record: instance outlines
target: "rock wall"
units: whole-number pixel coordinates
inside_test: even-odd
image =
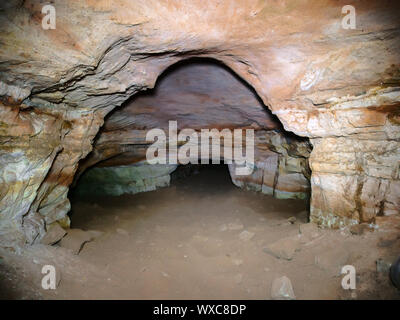
[[[308,159],[310,152],[310,145],[306,140],[298,139],[294,141],[285,136],[282,132],[261,130],[256,132],[255,157],[254,161],[248,164],[253,170],[252,175],[236,175],[237,166],[230,157],[225,157],[224,143],[221,144],[221,154],[220,163],[227,163],[233,183],[240,188],[264,193],[282,199],[305,199],[309,197],[310,191],[310,171],[308,165]],[[76,176],[74,193],[81,195],[120,195],[125,193],[132,194],[155,190],[161,187],[169,186],[171,174],[178,166],[166,164],[160,165],[148,164],[146,160],[137,160],[145,158],[145,152],[150,145],[144,140],[136,140],[134,145],[126,152],[120,147],[116,156],[113,152],[111,158],[102,162],[93,168],[86,169],[87,162],[98,162],[110,155],[109,153],[95,152],[84,161],[84,166],[77,170],[81,174]],[[196,163],[212,163],[211,159],[199,158]],[[118,133],[120,137],[126,137],[123,131]],[[109,141],[104,146],[110,146]],[[200,150],[200,143],[196,147]],[[125,165],[116,165],[123,162]],[[95,151],[100,146],[96,145]]]
[[[71,209],[67,194],[79,161],[85,157],[91,149],[92,141],[103,122],[104,114],[100,112],[88,112],[57,109],[58,110],[32,108],[26,104],[21,107],[9,106],[2,104],[0,108],[1,119],[0,124],[1,129],[0,134],[0,188],[1,200],[0,239],[2,244],[14,244],[33,243],[38,237],[45,232],[45,225],[57,221],[69,225],[67,212]]]
[[[144,192],[153,191],[162,187],[166,187],[170,185],[171,178],[170,174],[177,168],[177,165],[150,165],[143,162],[141,162],[127,166],[97,167],[89,170],[83,174],[76,189],[74,189],[74,193],[81,195],[105,195],[118,196],[124,194],[134,194]]]
[[[179,130],[190,128],[199,133],[203,129],[231,130],[249,128],[255,130],[255,161],[250,164],[255,169],[251,176],[236,176],[234,164],[229,165],[233,182],[239,187],[261,192],[281,198],[306,198],[309,193],[309,181],[308,159],[310,152],[310,146],[306,139],[290,137],[283,129],[280,123],[247,85],[230,71],[214,61],[204,60],[192,60],[175,66],[163,74],[154,91],[135,97],[108,117],[95,142],[93,151],[80,165],[78,176],[89,167],[97,164],[102,167],[109,167],[105,170],[95,169],[84,180],[85,187],[78,190],[91,189],[88,185],[96,186],[108,172],[118,171],[121,165],[130,166],[135,163],[145,164],[146,152],[151,143],[145,139],[147,131],[156,128],[164,130],[168,139],[168,121],[173,118],[177,123]],[[135,189],[125,188],[127,181],[121,178],[121,188],[128,193],[136,193]],[[112,181],[109,193],[114,194],[114,189],[119,187],[116,178]],[[145,165],[142,172],[137,172],[140,180],[149,173]],[[230,159],[221,150],[221,162]],[[132,175],[128,174],[131,183],[136,184],[136,180]],[[225,140],[221,140],[221,145],[223,148]],[[200,150],[200,140],[196,148]]]
[[[0,137],[0,240],[3,245],[32,242],[44,233],[47,220],[64,219],[68,206],[66,191],[80,160],[90,152],[92,141],[108,112],[120,105],[138,91],[153,87],[158,76],[170,65],[189,57],[208,57],[222,62],[250,84],[268,107],[281,121],[286,130],[311,139],[314,146],[310,159],[312,196],[311,215],[313,221],[331,227],[363,221],[373,221],[373,215],[399,214],[398,184],[399,148],[400,30],[400,4],[395,1],[364,0],[355,3],[357,23],[356,29],[343,29],[341,8],[349,2],[344,0],[220,1],[189,1],[175,2],[155,0],[83,1],[52,1],[58,17],[56,30],[43,30],[40,0],[11,0],[0,4],[0,111],[2,115]]]
[[[267,132],[261,131],[256,133],[256,146],[254,166],[254,170],[252,174],[247,176],[237,176],[235,173],[235,164],[229,165],[230,173],[234,184],[245,189],[264,193],[275,197],[279,199],[308,199],[310,192],[310,172],[308,164],[308,160],[311,149],[309,143],[304,140],[291,138],[282,133],[273,131]]]

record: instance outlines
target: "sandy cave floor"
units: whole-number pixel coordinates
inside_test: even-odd
[[[381,258],[386,259],[400,254],[400,220],[388,219],[376,231],[353,236],[349,231],[320,230],[311,235],[299,234],[299,226],[306,222],[306,202],[298,200],[278,200],[268,196],[239,189],[231,183],[227,169],[219,166],[209,166],[199,174],[175,181],[171,187],[141,194],[117,197],[102,197],[87,199],[73,199],[72,228],[103,231],[102,235],[85,245],[78,256],[63,247],[38,245],[27,248],[19,255],[0,249],[0,298],[5,299],[270,299],[271,284],[275,278],[285,275],[290,278],[297,299],[400,299],[400,292],[392,286],[386,274],[376,272],[376,259]],[[287,237],[299,240],[299,246],[291,261],[277,258],[262,249],[268,245]],[[56,290],[41,290],[41,267],[46,264],[56,265],[61,280]],[[340,268],[344,264],[355,265],[357,272],[357,289],[353,291],[342,290]],[[294,223],[287,221],[292,216],[297,217]]]

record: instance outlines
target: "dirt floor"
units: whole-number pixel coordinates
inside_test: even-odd
[[[400,292],[389,282],[387,271],[377,272],[376,260],[381,259],[383,265],[400,254],[400,221],[398,217],[385,218],[373,232],[367,231],[360,235],[353,235],[347,230],[321,230],[306,224],[306,202],[297,200],[278,200],[268,196],[239,189],[231,183],[227,169],[223,166],[209,166],[199,174],[175,181],[171,187],[141,194],[109,198],[73,199],[72,228],[102,231],[101,235],[84,245],[78,256],[73,254],[69,250],[59,246],[34,245],[16,254],[4,249],[0,250],[0,298],[15,299],[270,299],[272,280],[284,275],[290,279],[297,299],[400,299]],[[60,278],[57,290],[42,290],[41,285],[41,267],[46,264],[55,265]],[[357,272],[357,288],[353,290],[344,290],[341,285],[341,265],[354,265]]]

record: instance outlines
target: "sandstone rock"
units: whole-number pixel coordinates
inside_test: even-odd
[[[142,146],[150,144],[145,140],[147,129],[161,128],[168,133],[167,119],[177,119],[178,131],[187,127],[197,130],[208,128],[220,128],[224,123],[227,128],[251,126],[256,130],[256,169],[251,177],[242,178],[231,171],[233,182],[240,187],[257,190],[269,194],[272,189],[272,194],[282,198],[304,198],[309,191],[309,182],[302,173],[306,170],[310,146],[306,140],[285,138],[278,129],[279,124],[258,100],[251,90],[245,86],[227,70],[214,64],[197,62],[192,65],[184,65],[169,73],[158,83],[157,90],[153,93],[142,95],[114,113],[107,120],[94,147],[94,151],[81,164],[78,176],[89,166],[99,162],[104,167],[111,167],[107,170],[120,170],[121,165],[141,164],[147,150]],[[90,178],[93,191],[102,192],[103,187],[99,187],[94,176],[105,175],[97,168],[83,175],[84,179],[80,179],[80,186]],[[115,194],[135,192],[126,187],[124,181],[118,183],[118,179],[111,179],[111,183],[107,181],[108,189]],[[193,112],[197,112],[196,118],[185,112],[189,104]],[[279,156],[283,157],[278,163],[270,165],[270,161],[278,161]],[[128,181],[130,188],[137,180],[133,179]],[[144,184],[150,186],[156,184],[152,180]],[[273,180],[279,173],[278,184]],[[90,188],[86,185],[81,192]],[[128,143],[131,148],[125,148]],[[259,182],[262,177],[263,183]],[[241,105],[237,106],[239,100]]]
[[[307,176],[308,165],[307,161],[310,151],[310,147],[307,141],[301,140],[291,140],[284,135],[274,131],[258,131],[255,135],[255,152],[254,169],[251,175],[247,176],[239,176],[235,175],[236,165],[230,163],[229,168],[233,183],[239,187],[249,190],[260,192],[282,199],[294,198],[305,199],[309,192],[310,185]]]
[[[282,277],[275,279],[272,284],[271,291],[271,298],[274,300],[295,300],[296,298],[291,282],[289,278],[285,276],[282,276]]]
[[[197,126],[203,126],[205,119],[218,127],[253,127],[258,131],[254,173],[248,178],[231,177],[235,184],[281,198],[306,198],[311,187],[310,221],[326,227],[337,228],[358,223],[372,223],[375,218],[398,215],[400,206],[400,180],[398,166],[400,151],[399,87],[400,17],[399,2],[363,1],[357,4],[357,20],[362,29],[348,30],[340,28],[342,3],[334,1],[320,2],[260,2],[223,0],[211,11],[206,1],[173,3],[163,0],[109,2],[105,1],[65,2],[57,4],[57,17],[62,17],[61,27],[48,31],[42,29],[40,19],[42,4],[38,1],[10,1],[0,7],[1,44],[0,57],[0,195],[0,245],[13,246],[38,242],[45,234],[45,225],[64,220],[70,208],[67,195],[79,164],[81,172],[99,162],[113,166],[129,165],[143,160],[145,129],[159,124],[173,114],[185,125],[194,119]],[[277,118],[265,113],[235,80],[222,81],[227,72],[198,68],[197,72],[185,71],[163,88],[171,91],[152,103],[145,98],[140,99],[132,116],[124,117],[133,110],[116,113],[107,130],[98,134],[106,115],[141,90],[152,88],[163,71],[178,61],[195,57],[209,57],[226,65],[248,83]],[[280,122],[287,131],[310,139],[313,146],[311,154],[308,144],[291,138],[274,125]],[[187,109],[178,108],[172,96],[181,96],[180,86],[189,88],[191,98],[183,97]],[[207,95],[198,83],[204,84],[203,79],[209,79],[216,88]],[[165,114],[158,113],[157,105],[165,106]],[[312,170],[311,185],[307,182],[310,175],[307,162]],[[94,148],[87,161],[82,161]],[[235,25],[228,33],[227,25]]]
[[[298,239],[291,237],[287,237],[289,238],[284,238],[277,241],[271,244],[264,248],[263,247],[263,251],[279,259],[292,260],[295,254],[295,252],[300,250],[300,243]]]
[[[41,244],[51,245],[55,244],[63,238],[67,232],[57,223],[52,223],[49,227],[46,234],[45,235],[41,240]]]
[[[111,195],[117,196],[126,193],[133,194],[143,192],[156,190],[156,189],[169,186],[170,182],[170,174],[176,169],[177,165],[150,165],[143,163],[137,163],[130,166],[122,166],[95,168],[91,169],[82,176],[76,192],[80,194]]]
[[[372,223],[377,215],[392,215],[399,212],[396,208],[400,207],[399,197],[394,195],[398,188],[398,172],[395,158],[399,157],[399,147],[398,142],[383,142],[380,137],[375,137],[370,140],[359,140],[355,137],[352,138],[335,138],[317,139],[312,141],[314,148],[309,162],[313,173],[311,180],[313,188],[311,203],[311,221],[329,227],[336,228],[361,222]],[[368,175],[358,175],[358,172],[364,172]]]

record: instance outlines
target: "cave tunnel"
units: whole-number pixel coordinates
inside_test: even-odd
[[[253,299],[262,300],[345,299],[400,299],[400,112],[400,6],[396,1],[357,0],[353,5],[338,1],[244,1],[167,1],[163,0],[69,1],[10,0],[0,4],[0,299]],[[182,316],[179,310],[166,308],[152,315]]]
[[[311,148],[307,138],[298,137],[285,131],[279,121],[262,102],[253,89],[226,66],[213,59],[189,59],[170,66],[159,78],[154,89],[138,94],[107,116],[105,123],[96,138],[93,151],[81,163],[70,197],[72,205],[70,216],[72,229],[94,230],[103,234],[94,243],[86,243],[79,255],[92,259],[108,260],[109,267],[122,274],[127,281],[137,281],[135,285],[145,291],[138,290],[135,298],[167,297],[196,297],[218,296],[258,298],[263,291],[250,275],[234,269],[243,265],[244,258],[252,265],[259,265],[257,272],[263,274],[268,267],[265,259],[276,259],[270,254],[262,252],[263,246],[284,233],[289,234],[297,231],[298,223],[308,223],[309,176],[308,157]],[[188,164],[149,164],[146,160],[146,151],[152,143],[145,140],[146,132],[157,127],[168,132],[171,119],[176,121],[178,131],[189,128],[198,132],[202,129],[232,130],[237,129],[253,129],[255,138],[253,170],[249,175],[237,175],[234,161],[227,164],[224,146],[225,140],[221,138],[219,165],[211,160],[213,149],[210,142],[209,159],[200,154]],[[214,280],[207,280],[209,273],[222,273]],[[115,263],[128,253],[130,257],[123,263]],[[269,230],[274,225],[282,225],[282,229]],[[179,280],[174,286],[171,280],[179,275]],[[193,291],[193,281],[200,286]],[[168,284],[166,291],[158,290]],[[65,237],[61,242],[62,247],[66,242]],[[246,292],[241,284],[246,282]],[[258,250],[263,253],[260,258]]]

